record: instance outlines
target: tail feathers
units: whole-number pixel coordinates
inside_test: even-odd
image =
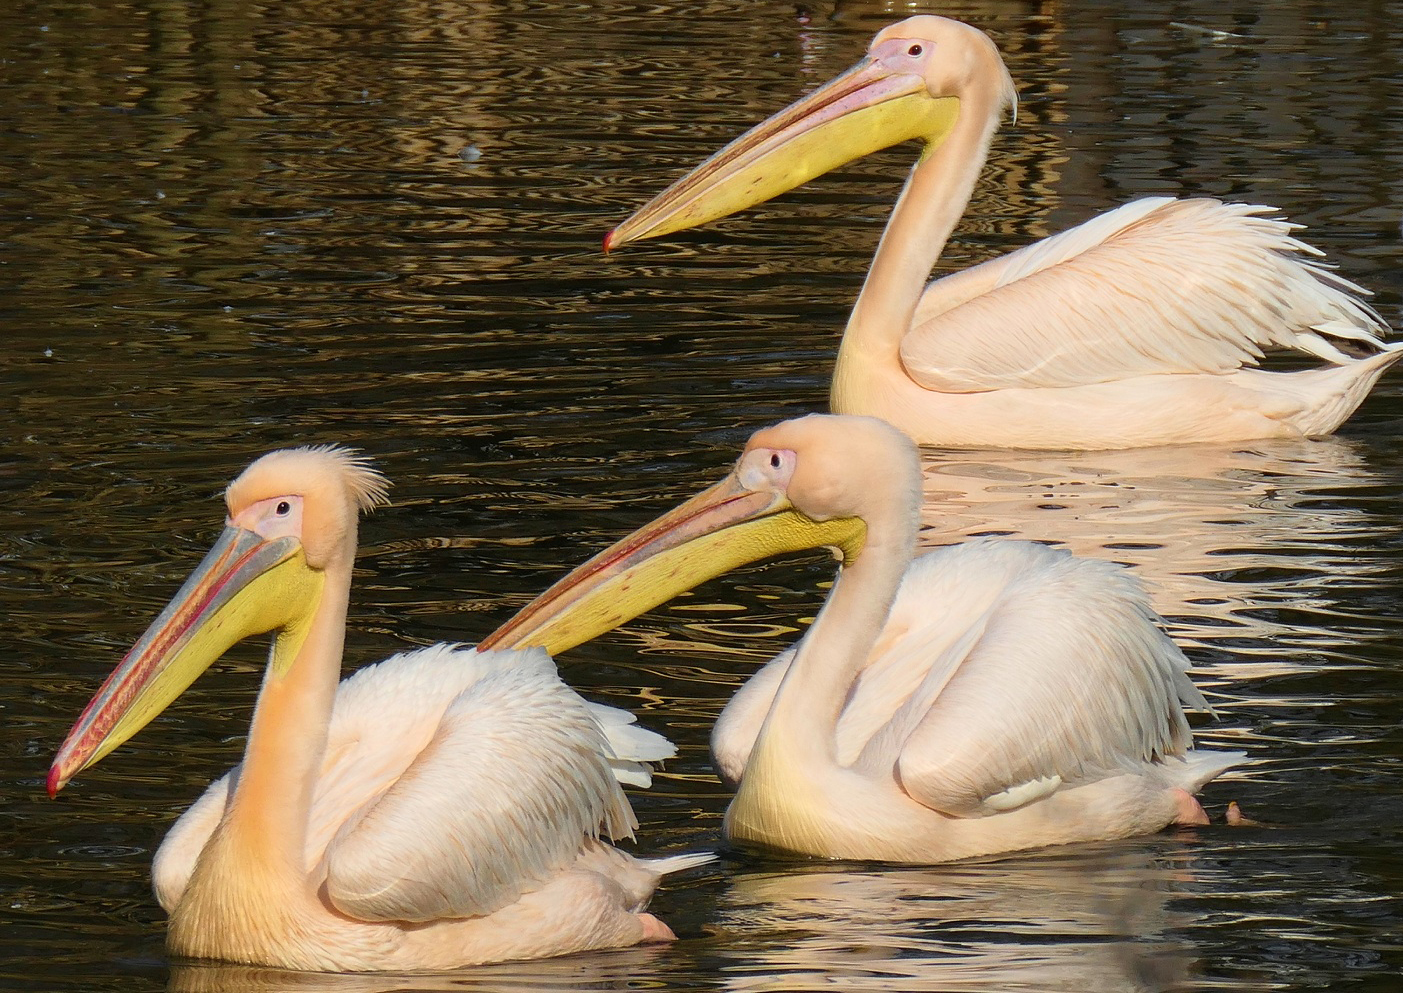
[[[637,725],[635,715],[624,710],[592,702],[587,702],[588,709],[604,734],[611,751],[610,764],[615,776],[621,783],[642,788],[650,787],[652,780],[652,767],[646,763],[661,761],[676,755],[676,747],[662,735]]]
[[[642,789],[650,788],[652,782],[652,767],[646,763],[638,762],[629,762],[611,758],[609,762],[611,769],[617,781],[622,784]]]
[[[1177,770],[1176,785],[1192,793],[1198,792],[1203,786],[1229,769],[1239,764],[1246,759],[1248,753],[1240,751],[1221,751],[1192,749],[1182,756],[1183,767]]]
[[[1306,343],[1310,338],[1319,341],[1320,335],[1355,343],[1365,354],[1398,349],[1400,342],[1385,342],[1374,329],[1335,320],[1316,325],[1310,330],[1318,334],[1303,332],[1301,346],[1319,357],[1336,364],[1346,364],[1359,357],[1346,355],[1329,342],[1323,343],[1323,350]]]
[[[1348,360],[1348,364],[1286,374],[1308,388],[1302,391],[1302,408],[1295,416],[1287,418],[1303,436],[1318,437],[1332,433],[1359,407],[1383,373],[1403,357],[1403,342],[1393,342],[1381,346],[1377,353],[1361,359]]]
[[[666,875],[675,873],[698,866],[708,864],[716,860],[718,856],[713,852],[698,852],[671,856],[641,860],[648,869],[661,875]]]

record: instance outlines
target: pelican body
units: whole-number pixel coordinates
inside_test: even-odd
[[[385,479],[345,448],[316,448],[273,452],[253,463],[227,490],[228,521],[216,546],[100,689],[66,739],[49,772],[50,795],[143,727],[237,640],[272,631],[274,637],[242,763],[215,784],[178,820],[156,854],[152,877],[157,898],[169,915],[168,946],[174,955],[318,971],[424,970],[669,939],[672,932],[643,908],[662,874],[699,859],[637,860],[601,840],[629,836],[637,823],[618,778],[647,782],[647,762],[673,752],[662,737],[632,726],[632,715],[585,701],[562,683],[544,651],[480,652],[443,644],[396,656],[339,681],[359,513],[385,501]]]
[[[891,25],[876,36],[865,58],[836,79],[755,127],[649,202],[607,236],[605,250],[699,225],[771,198],[862,155],[913,138],[924,146],[889,220],[841,343],[830,391],[833,412],[879,415],[921,443],[946,447],[1125,448],[1159,444],[1325,435],[1337,429],[1403,352],[1382,340],[1388,326],[1359,298],[1364,291],[1311,259],[1321,253],[1290,234],[1297,226],[1272,216],[1273,208],[1198,199],[1148,198],[1129,203],[1059,235],[927,284],[934,264],[968,203],[1003,110],[1016,104],[1014,85],[991,39],[971,26],[926,14]],[[1258,365],[1267,350],[1294,352],[1320,364],[1296,371],[1268,371]]]
[[[931,863],[1058,844],[1139,835],[1177,823],[1207,823],[1194,792],[1243,757],[1241,753],[1195,750],[1183,707],[1208,708],[1187,674],[1187,660],[1161,629],[1142,589],[1124,568],[1027,542],[976,540],[913,557],[920,497],[920,465],[909,439],[876,418],[814,415],[754,434],[728,477],[576,569],[482,642],[483,646],[546,645],[554,651],[576,644],[736,565],[786,551],[827,546],[840,558],[839,575],[827,600],[801,642],[763,667],[728,703],[711,735],[713,758],[722,778],[737,789],[723,826],[732,841],[807,856]]]

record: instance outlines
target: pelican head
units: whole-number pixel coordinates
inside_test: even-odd
[[[918,15],[888,27],[875,36],[866,56],[845,73],[751,129],[637,211],[606,236],[605,250],[690,228],[763,202],[848,162],[909,139],[923,139],[927,153],[944,141],[963,114],[995,125],[1003,106],[1016,106],[1015,86],[993,42],[981,31],[963,23],[934,15]]]
[[[387,482],[355,452],[335,446],[276,451],[256,460],[228,488],[225,495],[228,515],[224,531],[199,566],[104,683],[67,736],[52,765],[47,784],[51,797],[81,770],[97,762],[159,714],[232,645],[245,638],[278,631],[278,648],[269,665],[291,665],[320,600],[327,569],[349,570],[354,557],[358,514],[386,501]]]
[[[869,524],[889,521],[893,505],[902,504],[898,526],[881,528],[909,546],[914,539],[920,482],[919,464],[911,441],[881,420],[866,417],[811,415],[756,432],[726,478],[593,557],[562,579],[480,643],[478,649],[544,647],[553,655],[586,641],[707,580],[748,562],[808,548],[829,547],[844,566],[854,563],[872,538]]]

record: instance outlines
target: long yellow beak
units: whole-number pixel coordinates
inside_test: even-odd
[[[306,613],[307,598],[320,591],[321,574],[306,565],[300,542],[290,536],[269,541],[248,530],[230,526],[166,607],[103,684],[67,736],[52,765],[46,786],[52,797],[77,773],[100,760],[157,716],[231,646],[246,637],[293,625]]]
[[[827,546],[835,547],[846,562],[860,553],[866,534],[865,524],[855,517],[816,522],[796,510],[782,493],[746,489],[733,474],[580,565],[478,644],[479,649],[544,647],[552,656],[598,636],[691,588],[743,564],[782,553]]]
[[[703,224],[767,200],[857,158],[912,138],[923,138],[932,147],[944,140],[958,117],[959,99],[952,96],[932,97],[919,75],[895,72],[869,56],[837,78],[748,131],[641,208],[606,236],[605,252],[640,239],[660,236]]]

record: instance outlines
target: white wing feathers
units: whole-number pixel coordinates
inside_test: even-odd
[[[903,624],[897,611],[874,650],[867,667],[856,682],[847,708],[840,717],[836,736],[839,761],[887,771],[948,682],[979,644],[999,603],[977,594],[972,602],[946,602],[939,608],[927,601],[921,623]],[[954,607],[938,627],[925,620],[932,609],[938,612]]]
[[[981,816],[1022,806],[1063,788],[1164,760],[1198,762],[1182,707],[1208,711],[1207,703],[1187,675],[1187,659],[1155,625],[1155,616],[1137,579],[1123,567],[1025,541],[977,540],[919,555],[909,568],[883,630],[838,719],[835,748],[840,763],[886,776],[895,768],[901,786],[918,802],[952,816]],[[771,661],[734,695],[711,735],[713,759],[727,782],[738,783],[774,695],[793,658],[793,648]],[[1240,753],[1205,753],[1204,781],[1240,759]]]
[[[520,653],[483,653],[472,660],[482,672],[470,689],[453,699],[430,742],[379,800],[345,822],[326,852],[326,889],[331,902],[344,912],[359,919],[416,921],[487,914],[506,905],[575,860],[586,837],[631,835],[636,821],[609,765],[605,737],[582,699],[559,680],[547,655],[539,651],[529,665]]]
[[[762,724],[771,707],[775,694],[797,651],[797,644],[776,655],[740,687],[723,709],[713,727],[710,739],[710,748],[713,764],[722,781],[733,788],[739,785]]]
[[[201,851],[225,813],[229,785],[239,766],[214,782],[177,820],[161,842],[153,859],[152,870],[153,891],[161,907],[169,914],[174,910],[184,892]]]
[[[652,767],[648,764],[674,757],[677,748],[662,735],[637,725],[636,715],[624,710],[585,700],[585,706],[605,735],[609,748],[609,763],[618,782],[641,788],[648,788],[652,782]]]
[[[961,305],[1034,273],[1068,261],[1096,247],[1164,205],[1174,202],[1172,198],[1160,197],[1137,200],[1095,216],[1082,224],[1004,255],[933,280],[924,291],[910,326],[915,329]]]
[[[339,687],[310,818],[306,862],[309,873],[323,866],[329,898],[346,914],[364,920],[420,920],[491,913],[577,859],[590,837],[629,837],[637,823],[618,780],[647,780],[646,762],[668,757],[676,750],[661,736],[636,726],[625,711],[586,702],[560,681],[553,663],[542,650],[480,653],[450,645],[436,645],[360,669]],[[198,857],[223,814],[237,767],[210,787],[170,830],[153,863],[153,884],[162,906],[169,910],[179,901]],[[673,871],[670,861],[657,871]]]
[[[952,671],[932,674],[941,684],[935,696],[918,691],[892,719],[894,728],[918,719],[896,758],[899,780],[909,794],[923,804],[952,815],[977,816],[1022,805],[1055,790],[1186,753],[1193,746],[1181,704],[1206,709],[1203,698],[1186,675],[1187,662],[1176,646],[1156,627],[1142,588],[1125,569],[1028,542],[969,542],[917,559],[922,574],[908,576],[898,600],[920,598],[927,614],[976,575],[989,606],[975,614],[974,637],[958,639],[968,649]]]
[[[1268,348],[1300,350],[1337,365],[1353,361],[1332,339],[1348,341],[1368,352],[1389,348],[1380,339],[1388,327],[1359,297],[1367,292],[1306,257],[1321,254],[1289,233],[1299,226],[1264,215],[1273,208],[1198,199],[1147,198],[1127,204],[1068,231],[928,285],[900,351],[910,377],[929,389],[957,394],[1001,389],[1075,386],[1157,374],[1190,373],[1226,374],[1257,361]]]

